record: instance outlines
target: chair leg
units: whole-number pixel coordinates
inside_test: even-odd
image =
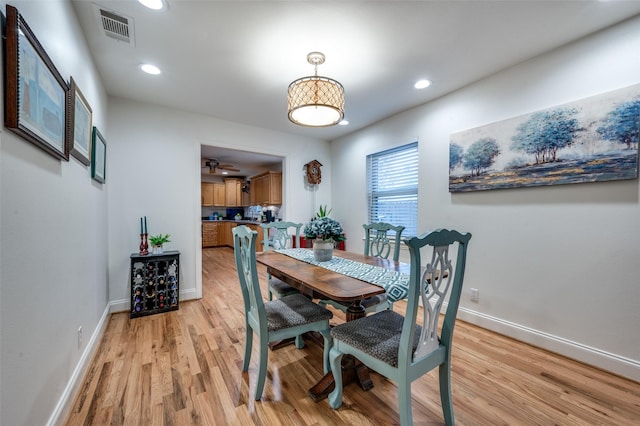
[[[270,284],[267,284],[268,292],[268,299],[269,301],[273,300],[273,293]],[[267,280],[268,282],[271,277],[269,274]]]
[[[439,366],[439,382],[441,403],[443,412],[443,416],[445,421],[445,425],[450,426],[454,425],[454,416],[451,391],[450,370],[450,365],[448,361]]]
[[[260,400],[264,388],[267,371],[268,351],[268,340],[267,336],[260,335],[259,365],[258,370],[258,378],[256,383],[255,396],[255,401]]]
[[[335,386],[333,391],[329,393],[328,398],[330,405],[333,409],[338,409],[342,404],[343,395],[343,391],[342,370],[341,364],[343,353],[334,348],[331,348],[329,357],[331,369],[334,378]]]
[[[412,415],[411,392],[411,382],[405,377],[406,382],[402,383],[398,382],[399,411],[400,415],[400,422],[401,426],[407,426],[412,425]]]
[[[242,371],[248,371],[252,350],[253,331],[248,322],[245,322],[245,340],[244,345],[245,349],[244,354],[244,359],[242,369]]]
[[[329,358],[330,350],[333,345],[333,340],[330,334],[330,329],[319,331],[322,335],[324,340],[323,359],[323,373],[325,374],[332,370],[331,369]]]
[[[295,338],[295,344],[297,349],[301,349],[304,348],[305,344],[302,335],[297,335]]]

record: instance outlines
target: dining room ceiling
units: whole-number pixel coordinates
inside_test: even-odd
[[[428,102],[502,70],[639,14],[640,1],[510,0],[374,1],[225,1],[167,0],[163,11],[149,10],[135,0],[71,0],[108,95],[160,105],[272,130],[327,140],[335,139],[418,105]],[[310,51],[322,51],[327,61],[319,67],[319,74],[339,80],[345,87],[345,116],[350,125],[321,128],[300,127],[287,119],[287,87],[294,79],[313,74],[313,68],[305,59]],[[127,42],[107,35],[99,18],[101,9],[126,18],[130,36]],[[145,61],[157,65],[163,72],[156,76],[146,75],[137,69]],[[431,88],[415,90],[413,85],[420,77],[432,80]]]

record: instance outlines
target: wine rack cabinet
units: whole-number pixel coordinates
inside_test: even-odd
[[[160,254],[141,255],[137,253],[131,254],[130,280],[131,284],[131,306],[130,317],[134,318],[179,309],[179,251],[167,251]]]

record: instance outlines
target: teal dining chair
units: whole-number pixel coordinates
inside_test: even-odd
[[[398,263],[400,253],[401,237],[405,227],[401,225],[396,226],[388,223],[380,222],[362,225],[365,230],[365,238],[364,255],[378,257],[388,259],[393,251],[393,260]],[[386,293],[362,300],[361,303],[364,308],[366,313],[378,312],[384,310],[393,309],[393,302],[388,299]],[[336,301],[322,300],[319,303],[324,306],[330,305],[346,313],[349,304]],[[393,232],[393,236],[389,236],[390,232]]]
[[[439,367],[439,383],[441,404],[446,425],[454,425],[454,417],[451,390],[450,368],[453,332],[463,284],[468,243],[471,237],[470,233],[462,234],[454,230],[439,230],[420,236],[405,240],[410,252],[410,284],[405,317],[391,310],[384,311],[339,325],[332,329],[333,346],[330,352],[331,371],[339,371],[343,355],[350,353],[370,368],[397,383],[398,391],[400,421],[401,425],[412,425],[411,396],[411,383],[435,367]],[[342,376],[334,373],[335,387],[328,397],[331,407],[337,409],[342,405],[343,391]],[[440,336],[438,336],[438,327],[442,305],[449,296]],[[421,250],[431,250],[431,259],[423,269]],[[457,252],[455,262],[449,257],[450,251]],[[418,324],[417,317],[422,314],[422,322]]]
[[[245,320],[245,329],[244,356],[242,372],[248,371],[252,351],[253,333],[257,334],[259,342],[259,351],[258,374],[254,396],[255,400],[260,400],[264,387],[267,372],[268,350],[268,343],[295,337],[296,347],[300,349],[305,346],[301,334],[312,331],[319,332],[324,338],[323,369],[325,375],[329,370],[328,355],[331,342],[329,321],[333,316],[332,312],[316,304],[301,294],[289,295],[276,300],[264,302],[261,293],[257,267],[255,245],[257,237],[257,232],[244,225],[233,228],[235,261],[244,302]]]
[[[303,223],[282,222],[274,222],[259,224],[263,229],[263,251],[267,251],[271,249],[281,249],[292,248],[295,240],[295,248],[300,248],[300,234]],[[277,278],[275,278],[268,274],[268,300],[273,300],[273,296],[280,298],[289,295],[299,293],[296,289]]]

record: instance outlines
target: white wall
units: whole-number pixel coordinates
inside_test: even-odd
[[[332,207],[345,226],[350,250],[362,251],[362,223],[366,222],[365,158],[367,154],[418,140],[420,154],[419,231],[446,227],[472,232],[460,317],[464,319],[640,381],[640,334],[636,331],[639,323],[640,278],[640,193],[638,180],[461,193],[448,193],[448,148],[449,134],[639,83],[640,79],[640,17],[609,30],[509,69],[438,100],[386,120],[332,144]],[[480,303],[470,303],[469,290],[472,286],[480,290]]]
[[[82,373],[81,368],[90,359],[91,339],[98,334],[107,312],[107,185],[101,185],[91,179],[90,169],[72,157],[68,162],[57,159],[3,127],[1,135],[0,160],[0,282],[1,306],[0,425],[41,425],[65,415],[58,404],[72,393],[70,386]],[[106,125],[106,96],[70,4],[62,1],[10,1],[20,11],[65,80],[73,76],[92,108],[94,123],[109,137]],[[79,348],[77,341],[77,328],[83,327],[83,342]],[[0,7],[4,15],[6,2],[1,0]]]
[[[130,309],[128,275],[130,254],[139,251],[139,217],[147,215],[149,234],[170,233],[171,241],[164,249],[181,251],[181,300],[201,297],[201,246],[200,145],[207,145],[284,156],[283,175],[284,218],[305,223],[313,216],[318,205],[328,203],[330,198],[331,175],[329,142],[279,133],[199,115],[118,98],[109,98],[110,137],[107,141],[107,180],[110,184],[108,214],[110,235],[109,254],[109,297],[117,311]],[[325,165],[327,176],[316,193],[305,186],[303,165],[316,158]]]

